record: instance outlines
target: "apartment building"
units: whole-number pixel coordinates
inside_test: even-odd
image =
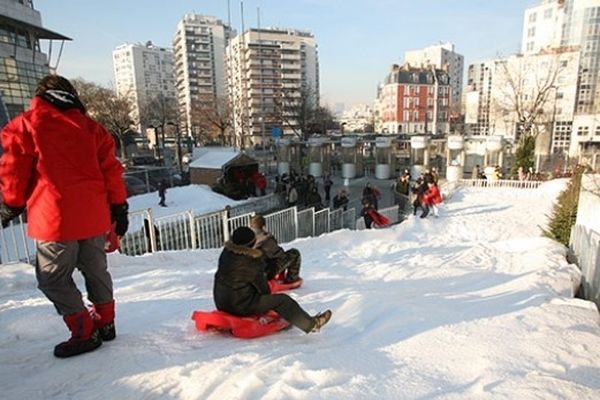
[[[413,67],[408,64],[400,66],[395,64],[379,89],[377,104],[380,122],[376,124],[384,133],[403,134],[448,134],[450,130],[450,110],[452,98],[452,89],[447,71],[431,67],[426,68],[418,67]]]
[[[119,95],[129,97],[132,101],[133,106],[132,115],[132,120],[141,125],[144,110],[152,100],[161,96],[167,99],[175,99],[176,95],[173,68],[173,53],[171,49],[154,45],[150,40],[144,44],[124,44],[117,47],[113,52],[113,62],[116,90]]]
[[[506,103],[507,91],[516,86],[521,94],[521,107],[534,99],[547,79],[552,79],[549,89],[545,91],[543,105],[537,108],[536,129],[542,133],[538,138],[538,153],[551,157],[574,158],[600,169],[600,0],[544,0],[539,4],[525,9],[521,53],[504,58],[471,65],[469,69],[465,98],[465,109],[467,132],[474,134],[498,134],[514,140],[518,138],[519,124],[514,113],[501,106]]]
[[[56,65],[52,66],[49,57],[41,49],[40,42],[43,40],[64,42],[72,39],[61,34],[54,32],[43,27],[40,12],[35,9],[32,0],[0,0],[0,95],[11,118],[24,111],[29,105],[32,96],[39,80],[55,69]]]
[[[228,88],[234,111],[234,125],[237,144],[243,147],[259,143],[269,143],[272,136],[311,133],[301,132],[302,128],[298,120],[300,109],[303,103],[310,108],[319,104],[319,67],[317,45],[314,35],[309,32],[284,28],[267,28],[265,29],[250,29],[233,39],[227,50],[228,76]]]
[[[184,16],[177,26],[173,41],[175,85],[181,117],[180,121],[183,131],[197,137],[205,129],[197,110],[219,100],[227,95],[226,82],[225,50],[231,39],[235,35],[235,31],[229,26],[217,18],[190,13]]]
[[[461,111],[461,106],[463,89],[464,57],[455,51],[455,45],[451,43],[447,42],[426,47],[422,49],[406,51],[404,57],[404,62],[416,67],[426,67],[433,66],[439,69],[447,70],[452,90],[451,102],[454,110],[457,114]]]

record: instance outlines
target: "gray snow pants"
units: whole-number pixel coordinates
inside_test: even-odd
[[[47,241],[37,241],[37,256],[36,275],[38,283],[38,287],[54,305],[60,315],[67,315],[79,312],[86,309],[82,299],[82,295],[75,284],[72,277],[75,268],[79,269],[84,278],[89,300],[95,304],[103,304],[113,300],[113,292],[112,279],[108,271],[106,255],[104,250],[105,240],[105,234],[88,239],[76,241],[63,241],[59,242]]]

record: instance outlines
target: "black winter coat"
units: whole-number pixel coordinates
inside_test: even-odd
[[[269,294],[270,290],[266,279],[263,253],[259,250],[237,245],[228,240],[219,258],[218,267],[215,277],[213,291],[214,302],[218,310],[224,311],[236,315],[245,316],[255,314],[254,310],[261,295]]]

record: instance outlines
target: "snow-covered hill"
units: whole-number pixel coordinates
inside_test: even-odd
[[[307,335],[294,328],[260,339],[242,340],[215,332],[204,334],[195,331],[190,316],[194,309],[213,309],[211,289],[219,251],[168,252],[133,258],[116,255],[110,257],[118,304],[117,339],[92,353],[66,360],[54,359],[51,348],[68,335],[63,323],[37,289],[32,266],[0,266],[0,390],[4,399],[461,399],[600,399],[600,319],[593,303],[571,298],[580,276],[576,267],[567,263],[563,246],[541,237],[539,228],[564,182],[550,182],[535,190],[493,189],[463,189],[442,208],[440,219],[412,219],[390,229],[367,231],[340,231],[314,239],[305,239],[289,244],[302,250],[304,286],[291,293],[311,314],[329,307],[334,313],[331,322],[318,334]]]

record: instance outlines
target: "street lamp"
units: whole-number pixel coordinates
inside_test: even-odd
[[[180,134],[179,125],[173,122],[167,122],[167,125],[176,127],[175,128],[176,142],[176,155],[180,176],[183,172],[182,167],[182,159],[181,148],[180,144],[181,140]]]

